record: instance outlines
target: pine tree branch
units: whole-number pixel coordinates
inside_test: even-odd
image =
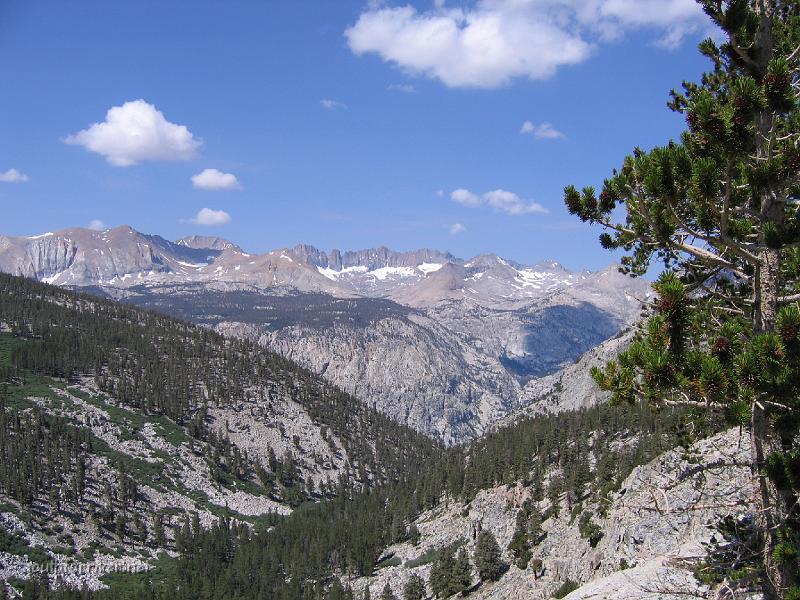
[[[727,216],[722,220],[720,236],[716,237],[709,236],[702,233],[689,226],[677,213],[670,203],[669,207],[672,214],[683,229],[693,237],[704,241],[713,247],[718,243],[731,251],[740,258],[755,266],[759,265],[759,260],[757,256],[749,252],[747,248],[730,238],[722,230],[723,225],[727,231]],[[724,214],[727,210],[726,206],[723,212]]]
[[[746,314],[742,309],[718,306],[713,308],[712,310],[717,310],[743,316]]]
[[[754,218],[752,219],[760,218],[760,214],[747,207],[741,206],[736,207],[731,207],[732,212],[738,215],[745,217]]]
[[[736,267],[734,263],[726,260],[716,254],[697,246],[683,242],[676,243],[669,240],[666,245],[672,248],[689,254],[711,265],[723,267],[740,276],[748,277]]]
[[[673,407],[681,407],[704,408],[715,410],[724,410],[727,406],[720,403],[690,400],[684,393],[685,399],[683,400],[675,400],[659,399],[655,401],[658,404]]]
[[[779,297],[777,300],[779,304],[784,304],[793,302],[800,301],[800,293]]]
[[[791,62],[800,57],[800,46],[798,46],[789,56],[787,59],[787,62]]]
[[[746,53],[746,49],[740,46],[735,40],[732,35],[729,39],[731,46],[738,56],[746,66],[754,72],[757,73],[759,72],[759,65]]]
[[[663,243],[666,247],[682,251],[710,264],[723,267],[739,275],[746,276],[731,262],[714,253],[694,245],[688,244],[683,240],[676,242],[669,240]],[[647,221],[652,229],[657,229],[657,224],[648,209],[637,173],[635,168],[633,172],[635,185],[631,187],[632,196],[631,201],[627,203],[628,209]],[[692,232],[676,214],[674,208],[670,204],[669,209],[675,217],[689,234],[700,239],[704,238]]]
[[[732,189],[730,173],[731,167],[731,162],[729,159],[726,169],[725,188],[725,192],[723,200],[723,209],[721,214],[720,229],[721,234],[724,238],[728,236],[729,226],[730,203],[732,194]]]
[[[716,268],[710,273],[696,267],[692,263],[688,263],[684,266],[696,279],[694,283],[687,284],[686,289],[688,294],[692,293],[698,290],[703,290],[707,295],[730,305],[730,307],[719,306],[713,307],[713,310],[721,310],[737,314],[746,315],[745,311],[741,308],[740,304],[746,304],[747,300],[734,296],[728,295],[719,292],[717,288],[709,285],[709,282],[713,282],[715,278],[723,272],[723,268]],[[749,277],[738,276],[745,281],[750,281]]]
[[[775,152],[774,148],[776,142],[777,130],[776,115],[774,113],[771,115],[770,132],[767,150],[767,155],[769,160],[773,160]]]
[[[623,227],[619,225],[614,224],[609,221],[598,219],[594,221],[602,226],[617,232],[626,234],[631,235],[636,235],[634,231],[628,228]]]
[[[789,412],[793,412],[793,408],[787,405],[780,403],[772,401],[762,399],[758,401],[764,405],[773,407],[788,411]]]
[[[786,135],[778,136],[776,140],[781,142],[785,141],[794,137],[799,137],[800,133],[787,133]]]

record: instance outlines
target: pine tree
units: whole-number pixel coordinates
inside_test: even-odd
[[[477,569],[481,581],[496,581],[503,575],[504,566],[501,556],[501,550],[493,534],[487,530],[483,530],[479,535],[475,549],[474,556],[475,565]]]
[[[394,594],[388,582],[386,582],[384,587],[379,597],[382,600],[397,600],[397,598]]]
[[[516,566],[521,569],[526,569],[531,556],[530,543],[526,527],[524,523],[520,523],[519,518],[516,527],[509,544],[508,548],[514,557]]]
[[[541,527],[542,517],[536,502],[528,498],[517,513],[515,530],[508,547],[515,559],[515,563],[519,569],[526,569],[532,556],[531,547],[540,544],[544,534]]]
[[[447,598],[460,591],[462,591],[456,578],[456,561],[454,555],[455,551],[452,545],[439,550],[431,568],[430,575],[430,585],[434,595],[440,598]]]
[[[162,548],[166,545],[166,538],[162,515],[156,512],[151,515],[153,534],[153,542],[157,547]]]
[[[347,592],[344,587],[343,587],[339,578],[335,577],[328,591],[327,596],[327,600],[346,600],[347,596]]]
[[[583,512],[579,520],[578,526],[580,535],[589,542],[590,546],[594,547],[597,545],[604,535],[599,525],[593,521],[591,512],[587,510]]]
[[[123,541],[125,540],[127,531],[127,520],[126,516],[122,513],[118,513],[115,522],[115,534],[118,540]]]
[[[426,593],[425,583],[424,583],[423,579],[416,574],[412,574],[407,581],[404,587],[403,594],[403,600],[424,600]]]
[[[472,568],[467,551],[463,546],[459,551],[454,566],[454,574],[453,578],[455,583],[461,592],[468,590],[472,583]]]
[[[173,534],[175,549],[178,553],[182,554],[186,552],[187,548],[188,540],[184,536],[184,531],[182,527],[178,524],[176,524],[173,529]]]
[[[542,516],[537,503],[535,502],[526,502],[527,522],[527,530],[530,543],[534,546],[538,545],[545,537],[545,533],[542,528]]]
[[[699,47],[713,65],[699,83],[684,83],[683,92],[673,91],[669,107],[685,116],[688,128],[680,140],[647,152],[636,149],[604,184],[599,196],[592,187],[564,189],[567,208],[583,220],[606,227],[600,241],[603,248],[627,250],[622,269],[636,276],[645,273],[654,257],[664,261],[665,272],[655,287],[659,297],[638,341],[614,363],[593,373],[601,388],[612,392],[615,402],[631,402],[640,399],[662,405],[687,406],[723,415],[731,422],[748,428],[751,440],[755,519],[761,541],[762,590],[769,600],[800,593],[800,523],[797,432],[800,415],[800,292],[800,177],[800,109],[800,5],[794,0],[698,0],[726,37],[724,44],[707,39]],[[624,208],[625,220],[615,219]]]
[[[551,504],[550,509],[553,513],[555,517],[558,517],[560,510],[560,499],[563,492],[564,484],[563,478],[559,475],[555,475],[550,480],[548,484],[547,495]]]
[[[420,533],[418,528],[416,524],[412,523],[408,530],[408,535],[410,543],[414,546],[417,546],[420,540]]]

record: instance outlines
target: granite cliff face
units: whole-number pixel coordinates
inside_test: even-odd
[[[253,256],[227,240],[209,236],[189,236],[174,242],[121,227],[101,232],[77,228],[25,238],[0,237],[0,270],[61,285],[92,288],[97,292],[196,321],[225,333],[250,338],[304,365],[401,422],[451,443],[472,439],[520,409],[558,410],[563,400],[549,391],[562,384],[558,374],[583,354],[613,336],[637,318],[650,293],[648,282],[621,276],[613,266],[598,272],[570,272],[554,261],[525,266],[488,253],[466,260],[432,249],[398,253],[383,247],[356,251],[321,251],[307,244]],[[584,393],[582,403],[594,402],[594,390]]]
[[[335,248],[328,253],[306,244],[299,244],[291,249],[292,253],[311,265],[321,268],[336,271],[358,267],[365,267],[368,272],[387,267],[406,267],[415,268],[423,263],[440,264],[459,260],[449,253],[426,249],[408,252],[397,252],[382,246],[377,248],[343,252]]]
[[[515,378],[500,365],[496,359],[470,346],[464,338],[430,316],[416,313],[405,317],[387,317],[366,326],[335,325],[331,328],[320,329],[297,324],[275,331],[265,330],[257,326],[222,322],[217,328],[219,332],[251,338],[322,375],[336,385],[369,402],[394,419],[449,442],[455,442],[473,438],[481,433],[488,422],[512,410],[519,386]]]
[[[604,287],[586,282],[545,298],[505,308],[489,307],[470,299],[444,300],[434,305],[357,324],[340,320],[322,327],[301,321],[279,327],[265,326],[255,321],[224,320],[214,324],[219,332],[250,338],[304,365],[355,396],[375,403],[379,410],[402,422],[453,444],[475,438],[496,423],[503,422],[518,412],[551,412],[592,404],[602,398],[585,369],[574,362],[625,328],[640,314],[642,304],[633,294],[646,298],[646,283],[627,279],[610,270],[596,275]],[[620,349],[620,342],[609,341],[602,362]]]
[[[517,511],[530,496],[530,490],[520,483],[481,491],[471,503],[445,502],[421,515],[415,522],[422,538],[417,547],[406,542],[386,548],[383,555],[397,565],[380,568],[373,577],[357,579],[353,587],[359,591],[369,586],[373,597],[378,596],[387,582],[398,597],[412,572],[428,580],[431,564],[417,565],[419,557],[462,538],[470,555],[475,549],[472,533],[477,525],[493,533],[503,551],[503,558],[511,566],[497,583],[483,583],[470,591],[470,598],[505,600],[521,598],[548,599],[567,581],[574,582],[579,588],[565,597],[571,600],[596,599],[647,600],[715,597],[713,591],[693,577],[693,567],[706,556],[706,544],[715,534],[715,528],[723,518],[748,519],[750,494],[748,469],[749,439],[735,428],[699,442],[690,449],[671,450],[645,465],[636,467],[613,495],[605,514],[592,514],[603,535],[594,548],[580,534],[577,519],[572,520],[565,497],[559,515],[547,518],[541,527],[547,533],[542,542],[533,548],[533,557],[526,569],[519,569],[506,549],[513,535]]]

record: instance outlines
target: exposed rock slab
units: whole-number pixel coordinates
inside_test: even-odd
[[[535,573],[532,567],[522,571],[513,564],[499,582],[479,586],[469,596],[478,599],[549,598],[564,581],[571,580],[582,586],[567,597],[571,600],[594,598],[617,599],[707,597],[709,590],[692,576],[692,568],[705,554],[704,544],[714,534],[714,527],[725,516],[739,517],[747,514],[750,495],[748,461],[750,440],[736,428],[699,442],[688,452],[678,449],[665,453],[646,465],[635,468],[625,480],[615,496],[605,517],[594,516],[604,535],[594,549],[580,535],[576,522],[570,522],[569,511],[564,508],[558,518],[550,518],[542,525],[547,534],[544,541],[533,549],[533,559],[541,559],[543,567]],[[405,543],[388,547],[383,555],[400,557],[404,564],[379,569],[373,577],[357,579],[352,585],[359,590],[368,585],[376,597],[388,582],[397,595],[412,572],[428,579],[430,564],[412,568],[405,564],[434,548],[440,548],[460,538],[471,553],[474,549],[473,533],[477,525],[492,532],[502,548],[506,548],[514,531],[516,511],[529,496],[529,490],[519,484],[482,491],[468,506],[452,501],[423,514],[415,521],[422,536],[418,547]],[[512,558],[506,551],[505,558],[510,564]]]

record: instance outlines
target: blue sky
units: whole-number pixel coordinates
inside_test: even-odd
[[[319,247],[351,249],[382,245],[402,250],[429,246],[464,257],[491,251],[525,263],[552,257],[571,268],[599,268],[614,259],[597,245],[597,232],[571,218],[561,206],[564,185],[598,185],[634,146],[651,147],[678,135],[684,122],[665,107],[669,89],[698,76],[706,66],[696,50],[696,42],[710,32],[691,0],[495,0],[403,3],[332,0],[309,2],[37,2],[6,0],[0,4],[0,63],[5,83],[0,100],[0,234],[27,235],[73,226],[126,224],[173,239],[191,233],[221,235],[256,253],[305,241]],[[140,124],[152,138],[142,141]]]

